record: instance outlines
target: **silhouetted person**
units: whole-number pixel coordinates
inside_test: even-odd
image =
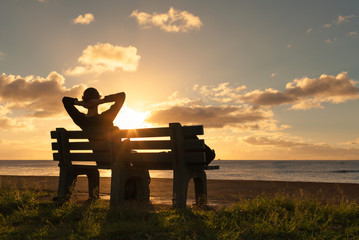
[[[84,131],[96,129],[107,131],[114,127],[113,121],[122,107],[125,100],[125,93],[123,92],[106,96],[102,99],[99,93],[95,88],[87,88],[84,92],[82,97],[82,101],[80,101],[76,98],[64,97],[62,101],[66,110],[75,123]],[[108,103],[113,102],[115,103],[106,111],[99,114],[98,109],[99,104]],[[74,105],[82,106],[88,109],[87,114],[81,113]]]
[[[64,97],[62,100],[65,108],[68,113],[73,120],[75,124],[79,126],[83,131],[89,133],[89,139],[90,141],[107,137],[109,133],[115,132],[118,128],[113,125],[113,121],[122,107],[125,100],[125,93],[123,92],[106,96],[102,99],[99,93],[95,88],[87,88],[84,92],[82,97],[82,101],[80,101],[76,98],[68,97]],[[99,114],[98,105],[105,103],[109,103],[114,101],[114,104],[107,110]],[[81,106],[87,108],[87,114],[82,113],[75,107],[76,105]],[[98,166],[106,163],[98,162],[97,161]]]
[[[77,98],[65,97],[62,99],[65,109],[76,124],[85,132],[89,134],[89,141],[103,140],[110,136],[115,136],[116,132],[119,129],[113,125],[113,121],[124,104],[125,98],[125,93],[123,92],[106,96],[102,99],[99,93],[95,88],[88,88],[84,91],[81,102]],[[129,178],[126,183],[125,188],[125,194],[124,196],[125,200],[133,200],[137,198],[137,185],[133,178]],[[140,169],[142,179],[145,184],[144,189],[145,187],[149,193],[149,187],[150,177],[147,169]],[[114,103],[109,109],[99,114],[98,105],[111,102]],[[87,114],[81,113],[75,106],[77,105],[87,108]],[[110,166],[111,163],[102,161],[96,161],[98,166]]]
[[[205,143],[204,148],[202,151],[205,153],[206,161],[206,163],[207,165],[211,163],[214,159],[216,155],[215,152],[216,151],[212,149],[207,145]],[[198,139],[198,137],[196,136],[191,136],[189,137],[185,138],[187,139]]]

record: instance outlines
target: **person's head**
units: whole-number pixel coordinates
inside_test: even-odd
[[[100,95],[98,91],[97,90],[97,89],[90,87],[91,88],[87,88],[84,92],[82,97],[83,101],[86,101],[84,102],[95,99],[100,99],[101,96]]]

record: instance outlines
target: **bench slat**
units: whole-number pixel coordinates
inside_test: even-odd
[[[142,149],[146,150],[151,149],[171,149],[171,142],[169,141],[163,140],[165,141],[131,141],[129,144],[130,149]],[[88,142],[71,142],[73,143],[69,143],[69,146],[70,150],[88,150],[103,151],[107,151],[108,149],[108,143],[106,142],[100,142],[96,144],[95,144]],[[202,140],[197,140],[195,141],[191,140],[187,140],[185,144],[186,144],[186,150],[203,150],[204,148],[204,141]],[[52,150],[59,150],[59,145],[57,142],[53,142],[52,145]]]
[[[185,140],[185,149],[188,150],[204,150],[205,148],[204,140],[200,139],[202,140],[196,139],[187,139],[189,140]]]
[[[168,127],[164,127],[162,128],[147,128],[137,129],[119,130],[119,133],[118,133],[121,138],[133,138],[152,137],[165,137],[170,135],[170,131]]]
[[[136,129],[120,130],[119,133],[122,138],[126,138],[147,137],[163,137],[170,136],[170,129],[167,127],[164,127],[160,128],[148,128]],[[187,137],[195,135],[202,135],[204,134],[203,127],[202,125],[199,125],[195,126],[183,126],[183,132],[185,137]]]
[[[170,135],[170,131],[168,127],[165,127],[161,128],[152,128],[132,129],[123,129],[118,131],[118,136],[122,138],[126,138],[153,137],[163,137],[168,136]],[[87,134],[86,134],[82,131],[67,131],[67,136],[71,139],[87,139]],[[51,138],[53,139],[57,138],[58,135],[56,131],[52,131],[51,134]]]
[[[197,165],[201,165],[206,164],[205,153],[203,152],[186,152],[186,160],[187,164],[193,165],[191,164]]]
[[[156,141],[130,141],[129,144],[131,149],[171,149],[172,145],[170,140],[158,140]],[[194,139],[187,139],[189,140],[185,140],[185,149],[188,150],[204,150],[204,140]]]
[[[160,140],[156,141],[130,141],[129,143],[129,147],[132,149],[171,149],[171,142],[168,140]]]
[[[104,169],[111,169],[111,166],[102,166],[100,167],[96,165],[85,165],[77,164],[73,164],[72,166],[77,168],[92,169],[99,169],[97,168]]]
[[[111,159],[112,155],[108,152],[104,152],[106,153],[70,153],[69,155],[70,161],[93,161],[107,159]],[[60,160],[60,156],[59,153],[53,153],[53,158],[55,161],[59,161]]]
[[[56,161],[60,161],[60,157],[59,153],[53,153],[53,160]]]
[[[71,142],[70,145],[70,149],[75,150],[86,150],[88,149],[96,151],[109,151],[109,143],[106,141],[93,141],[91,142]]]
[[[131,153],[129,158],[127,160],[132,163],[134,167],[145,167],[151,170],[152,169],[162,169],[160,170],[167,169],[173,169],[172,162],[172,153],[170,152],[163,152],[159,153]]]
[[[169,136],[170,134],[170,129],[167,127],[163,127],[161,128],[153,128],[131,129],[125,129],[119,130],[119,133],[118,133],[121,138],[127,138],[150,137],[162,137]],[[183,126],[183,132],[185,137],[187,137],[195,135],[202,135],[204,134],[203,127],[202,125],[199,125],[195,126]],[[82,131],[67,131],[67,134],[70,139],[87,139],[87,134],[86,134]],[[58,135],[56,131],[51,131],[51,138],[53,139],[57,139]]]
[[[108,151],[109,147],[108,148],[108,143],[104,141],[100,141],[102,142],[73,142],[69,143],[69,146],[70,150],[87,150],[104,151]],[[59,145],[57,142],[53,142],[55,143],[52,143],[52,150],[59,150]]]
[[[52,131],[50,132],[51,138],[51,139],[55,139],[59,136],[58,135],[56,131]]]
[[[196,125],[194,126],[184,126],[182,127],[183,131],[184,137],[189,137],[195,135],[202,135],[204,134],[203,127],[202,125]]]
[[[66,131],[67,135],[69,139],[88,139],[86,134],[82,131]],[[51,138],[54,139],[58,138],[58,132],[56,131],[51,131]]]
[[[139,161],[156,162],[168,162],[172,163],[172,155],[171,151],[166,153],[131,153],[131,158],[127,161],[131,161],[135,162]],[[102,153],[70,153],[69,155],[70,161],[94,161],[104,159],[110,159],[112,155],[108,152],[104,152]],[[205,164],[205,152],[186,152],[186,162],[189,164]],[[53,158],[55,161],[59,161],[60,157],[59,153],[53,153]]]
[[[52,144],[51,142],[52,148],[52,150],[59,150],[59,144],[57,142],[53,142]]]
[[[133,149],[171,149],[171,142],[168,140],[161,140],[159,141],[130,141],[130,148]],[[101,141],[97,142],[70,142],[69,145],[70,150],[88,150],[103,151],[107,151],[108,149],[108,143],[105,141]],[[203,150],[204,148],[204,140],[192,139],[185,141],[185,146],[186,150]],[[57,142],[53,142],[55,143],[52,143],[52,150],[59,150],[59,145]]]

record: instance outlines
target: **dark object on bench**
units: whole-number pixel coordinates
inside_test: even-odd
[[[89,181],[89,197],[98,197],[99,191],[99,177],[98,168],[112,169],[111,182],[111,193],[110,206],[117,206],[123,204],[124,200],[134,198],[138,200],[149,200],[149,181],[148,170],[173,170],[173,206],[179,208],[185,208],[187,197],[188,182],[193,178],[195,187],[196,204],[203,205],[207,203],[207,183],[205,170],[218,169],[218,166],[207,166],[204,140],[200,140],[195,136],[203,134],[203,126],[182,126],[178,123],[171,123],[169,127],[125,130],[119,130],[115,137],[109,140],[88,143],[88,137],[83,131],[69,131],[59,128],[51,132],[51,137],[58,140],[52,144],[52,149],[56,151],[53,155],[55,161],[59,161],[60,173],[58,196],[60,200],[67,200],[71,193],[71,188],[75,182],[77,175],[86,174]],[[112,164],[103,166],[75,165],[72,161],[104,161]],[[91,152],[73,152],[73,150],[94,150]],[[70,139],[81,139],[83,142],[71,142]],[[140,140],[130,141],[130,139],[140,138]]]

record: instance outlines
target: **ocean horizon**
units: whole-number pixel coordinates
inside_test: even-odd
[[[210,170],[206,171],[208,179],[239,180],[283,181],[304,182],[325,182],[348,183],[355,183],[359,184],[359,160],[215,160],[209,165],[220,165],[220,170]],[[52,160],[0,160],[0,175],[31,176],[59,176],[59,171],[58,163]],[[173,172],[165,170],[151,170],[150,174],[152,178],[172,178]],[[100,170],[100,177],[111,177],[111,170]]]

